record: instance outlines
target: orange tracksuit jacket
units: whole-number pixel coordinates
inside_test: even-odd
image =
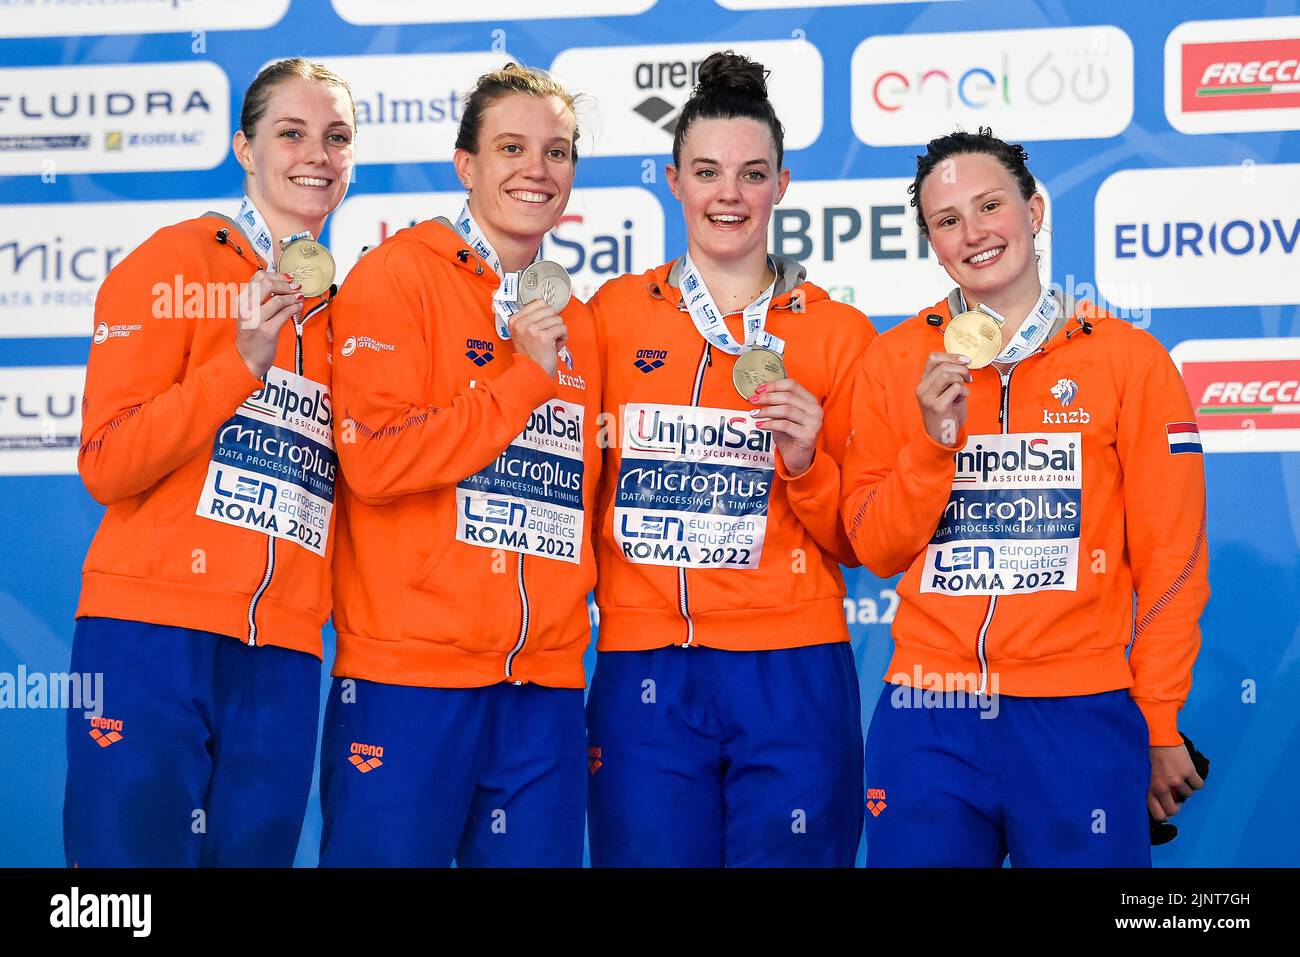
[[[210,499],[237,502],[232,512],[243,515],[247,499],[268,495],[265,489],[253,494],[228,475],[214,480],[229,496],[205,493],[219,431],[262,394],[264,383],[251,375],[236,347],[235,295],[264,264],[232,221],[215,213],[159,230],[111,271],[98,293],[85,390],[79,472],[91,496],[108,507],[85,560],[77,616],[108,617],[197,629],[321,656],[321,629],[330,612],[330,528],[319,532],[325,556],[254,526],[240,527],[196,514]],[[306,396],[329,433],[329,309],[324,301],[308,299],[300,335],[289,321],[281,329],[274,367],[294,374],[300,350],[303,376],[323,388]]]
[[[823,289],[804,281],[804,269],[792,260],[776,256],[778,277],[765,328],[785,341],[786,372],[821,401],[824,411],[823,428],[811,467],[797,478],[789,479],[777,451],[770,484],[765,537],[757,567],[680,567],[681,540],[670,531],[676,518],[616,509],[618,490],[644,484],[640,467],[623,468],[629,451],[624,445],[625,416],[641,422],[641,405],[709,408],[740,430],[753,430],[750,408],[732,384],[734,357],[713,347],[701,337],[683,306],[678,285],[681,262],[665,264],[642,275],[627,275],[607,282],[591,301],[599,336],[605,387],[603,405],[610,438],[600,499],[596,598],[600,609],[599,650],[645,650],[676,644],[749,651],[798,647],[849,639],[843,605],[845,589],[839,563],[857,565],[839,517],[840,463],[848,429],[851,369],[876,332],[867,318],[850,306],[831,300]],[[711,562],[744,561],[743,547],[708,548]],[[731,335],[744,341],[740,312],[725,317]],[[664,565],[637,562],[634,554],[654,555],[657,547]],[[678,413],[661,408],[661,420],[672,421]]]
[[[491,302],[499,278],[445,221],[430,220],[400,231],[363,257],[349,274],[335,303],[334,380],[337,400],[336,435],[345,482],[335,573],[335,622],[339,636],[334,675],[409,686],[474,687],[508,681],[577,688],[586,684],[582,658],[591,634],[586,598],[594,579],[589,516],[599,478],[600,454],[596,437],[600,380],[590,313],[577,299],[564,309],[572,367],[561,360],[556,378],[497,336]]]
[[[902,573],[888,682],[1025,696],[1084,695],[1127,687],[1146,718],[1152,745],[1180,745],[1176,716],[1186,698],[1200,641],[1198,620],[1208,596],[1203,457],[1184,442],[1195,416],[1175,366],[1158,340],[1088,303],[1070,303],[1044,347],[1002,374],[992,365],[973,371],[967,421],[951,448],[934,442],[925,430],[915,391],[929,352],[943,352],[943,328],[953,313],[955,294],[885,333],[870,347],[855,373],[852,436],[845,463],[843,512],[850,537],[864,565],[882,578]]]

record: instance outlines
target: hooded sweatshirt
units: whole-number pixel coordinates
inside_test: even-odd
[[[234,222],[214,212],[158,231],[110,271],[97,297],[85,392],[79,471],[91,496],[108,507],[86,557],[77,616],[108,617],[210,631],[254,644],[276,645],[321,656],[321,628],[329,615],[334,487],[337,468],[332,441],[327,301],[307,299],[300,324],[283,324],[272,369],[260,380],[251,374],[236,347],[238,293],[264,264]]]
[[[339,637],[333,675],[408,686],[475,687],[506,681],[575,688],[585,685],[582,657],[591,634],[586,599],[595,577],[588,518],[599,481],[600,455],[596,434],[601,379],[588,307],[573,299],[564,310],[571,364],[562,358],[555,377],[496,335],[492,300],[500,279],[447,221],[438,218],[402,230],[365,255],[350,272],[336,301],[334,356],[338,446],[345,481],[336,565],[335,622]]]
[[[882,578],[902,573],[888,682],[916,687],[1044,697],[1093,694],[1127,687],[1147,720],[1151,745],[1179,745],[1176,715],[1185,700],[1199,643],[1198,620],[1208,596],[1203,458],[1190,401],[1175,366],[1158,340],[1086,302],[1066,301],[1043,347],[1002,372],[992,365],[972,371],[966,422],[950,447],[935,442],[925,430],[915,391],[929,353],[943,350],[943,329],[960,306],[960,292],[883,334],[868,350],[855,375],[852,437],[844,471],[844,520],[863,565]]]
[[[679,287],[681,260],[605,283],[591,302],[597,325],[605,384],[603,406],[610,437],[599,514],[597,601],[600,609],[599,650],[642,650],[678,645],[749,651],[800,647],[849,639],[842,600],[846,591],[838,563],[857,564],[839,518],[840,462],[847,434],[851,369],[876,332],[866,317],[805,280],[804,268],[792,259],[773,257],[778,272],[765,330],[784,340],[785,373],[816,396],[825,414],[811,467],[794,479],[786,471],[772,432],[756,427],[751,405],[732,384],[735,357],[706,342],[685,310]],[[739,311],[724,318],[731,337],[744,342]]]

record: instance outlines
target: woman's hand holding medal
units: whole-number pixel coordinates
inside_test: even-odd
[[[787,474],[792,478],[802,474],[811,466],[823,420],[823,411],[818,401],[808,390],[792,379],[786,378],[758,386],[750,401],[759,408],[752,411],[757,426],[772,431]]]
[[[567,328],[562,317],[552,309],[546,299],[539,298],[525,305],[509,319],[510,338],[517,350],[537,362],[550,376],[555,376],[558,369],[558,353],[567,343]]]
[[[296,320],[302,314],[304,297],[300,290],[300,285],[284,273],[269,273],[259,270],[241,290],[238,303],[236,347],[252,375],[260,379],[273,364],[281,328],[287,320]]]
[[[971,381],[968,356],[936,352],[929,355],[916,393],[927,433],[936,443],[951,447],[956,445],[958,434],[967,417],[966,397],[971,393],[968,385]]]

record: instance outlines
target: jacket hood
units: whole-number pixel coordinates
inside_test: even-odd
[[[459,233],[449,219],[439,216],[415,224],[398,232],[391,239],[395,240],[399,238],[419,243],[450,264],[480,279],[494,290],[498,287],[500,279],[490,265],[472,249],[466,238]]]
[[[795,302],[802,300],[802,305],[829,299],[829,294],[822,288],[806,280],[806,268],[791,256],[770,255],[776,274],[771,309],[793,309]],[[669,300],[676,299],[679,307],[684,309],[680,288],[680,277],[684,261],[682,257],[646,272],[647,290],[652,297]]]

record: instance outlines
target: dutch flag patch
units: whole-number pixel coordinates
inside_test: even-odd
[[[1204,453],[1198,427],[1195,422],[1179,422],[1166,425],[1170,454],[1185,453]]]

